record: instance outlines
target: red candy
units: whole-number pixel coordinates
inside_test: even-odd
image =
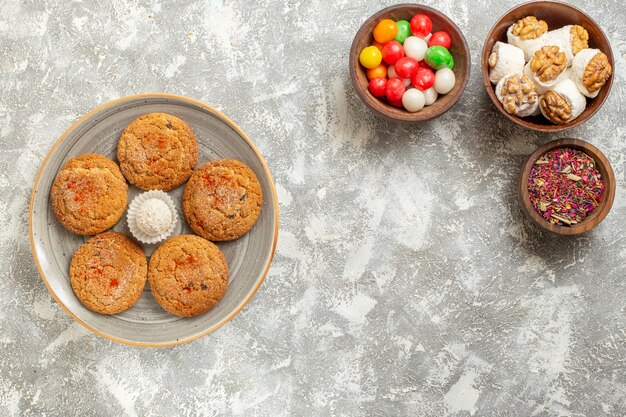
[[[398,108],[403,108],[403,104],[402,99],[398,100],[388,100],[390,105],[391,105]]]
[[[397,77],[393,77],[387,82],[385,95],[393,106],[393,102],[397,102],[399,100],[401,105],[402,96],[406,90],[404,83],[401,79]]]
[[[434,32],[428,42],[428,47],[435,46],[441,46],[447,49],[449,49],[451,45],[451,39],[448,33],[442,31]]]
[[[427,15],[423,14],[417,14],[411,19],[410,24],[411,31],[413,35],[423,38],[430,34],[432,30],[432,21]]]
[[[377,97],[384,97],[386,94],[386,87],[388,82],[386,78],[375,78],[370,81],[368,85],[368,89],[373,96]]]
[[[427,68],[419,68],[415,74],[411,79],[412,84],[415,88],[419,90],[424,91],[428,89],[434,85],[435,81],[435,75],[433,71]]]
[[[408,57],[404,57],[399,59],[396,63],[394,67],[396,74],[401,78],[411,78],[417,71],[419,67],[419,63],[416,59]]]
[[[383,61],[390,65],[394,65],[398,60],[404,56],[404,50],[402,46],[399,42],[394,40],[387,42],[383,45],[382,50],[382,57]]]
[[[427,64],[425,60],[422,60],[418,62],[419,66],[419,68],[425,68],[433,70],[432,69],[428,64]]]

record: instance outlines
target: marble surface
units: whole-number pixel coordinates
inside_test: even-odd
[[[1,416],[195,416],[227,415],[244,416],[626,416],[626,276],[625,115],[626,10],[620,0],[573,1],[601,23],[612,43],[616,59],[615,86],[604,108],[588,123],[565,134],[541,135],[515,126],[495,111],[483,89],[478,62],[482,42],[490,25],[516,2],[444,0],[424,2],[447,13],[464,31],[472,51],[473,68],[469,85],[460,102],[444,117],[419,126],[396,125],[373,116],[359,100],[348,81],[348,52],[353,37],[363,19],[391,2],[298,0],[239,1],[77,0],[0,0],[0,401]],[[94,335],[74,322],[53,300],[37,274],[28,243],[28,200],[36,172],[55,139],[79,116],[105,101],[140,92],[167,92],[189,96],[217,107],[241,126],[259,146],[274,174],[281,202],[281,233],[275,261],[258,294],[242,312],[216,333],[186,345],[156,350],[126,347]],[[514,194],[520,165],[538,145],[562,136],[580,137],[598,146],[614,165],[618,188],[613,210],[596,230],[580,238],[559,238],[541,233],[523,217]]]

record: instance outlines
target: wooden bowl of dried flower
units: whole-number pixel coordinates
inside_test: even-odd
[[[589,231],[598,225],[608,214],[613,204],[616,186],[614,172],[608,160],[600,150],[588,142],[578,139],[565,138],[552,141],[540,147],[531,155],[523,167],[518,189],[518,197],[523,211],[540,229],[561,235],[577,235]],[[559,218],[562,224],[554,224],[542,217],[531,201],[529,189],[529,179],[531,171],[536,164],[541,163],[548,152],[560,148],[567,148],[581,151],[593,159],[595,163],[595,168],[599,173],[604,186],[596,205],[594,209],[581,222],[571,222],[566,218]],[[566,166],[562,172],[565,180],[576,181],[581,179],[568,171]],[[552,204],[548,200],[546,204]]]

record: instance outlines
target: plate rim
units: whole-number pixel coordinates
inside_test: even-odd
[[[29,203],[29,242],[31,250],[38,272],[48,291],[62,308],[67,313],[77,322],[92,332],[109,340],[122,344],[132,346],[150,348],[174,346],[190,342],[214,332],[235,317],[251,300],[256,294],[268,273],[275,254],[279,232],[280,214],[277,190],[271,173],[264,158],[255,144],[240,127],[220,111],[200,101],[184,96],[166,93],[141,93],[121,97],[99,105],[86,113],[69,126],[54,143],[43,160],[35,178]],[[273,198],[272,202],[275,210],[275,220],[274,237],[269,257],[259,280],[255,284],[250,293],[234,310],[218,323],[195,335],[174,341],[159,343],[145,343],[122,339],[113,336],[96,329],[75,315],[61,300],[51,287],[41,266],[38,258],[33,235],[33,206],[41,175],[52,154],[60,143],[86,119],[96,113],[108,107],[127,101],[148,98],[161,98],[178,100],[202,107],[227,124],[245,140],[257,156],[267,176]]]

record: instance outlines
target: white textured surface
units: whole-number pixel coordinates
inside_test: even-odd
[[[540,135],[514,126],[496,111],[484,91],[477,60],[489,26],[514,2],[425,1],[448,14],[463,29],[473,54],[471,80],[461,101],[442,118],[419,126],[394,125],[371,115],[353,92],[346,69],[352,36],[366,17],[391,2],[344,1],[129,1],[7,1],[2,2],[0,18],[0,312],[0,416],[79,415],[176,416],[206,415],[469,416],[622,416],[626,414],[626,311],[624,198],[626,11],[620,1],[574,1],[602,24],[613,45],[616,62],[615,84],[608,102],[590,122],[563,135]],[[281,203],[281,233],[275,261],[257,296],[234,320],[210,336],[180,347],[147,350],[117,345],[88,332],[66,315],[47,293],[31,258],[27,235],[27,211],[30,189],[42,160],[56,138],[81,115],[103,102],[136,92],[167,92],[190,96],[216,106],[240,125],[258,144],[274,174]],[[522,215],[514,195],[519,166],[539,144],[561,136],[583,137],[598,146],[612,162],[619,186],[613,210],[599,228],[586,236],[567,239],[540,234]]]

